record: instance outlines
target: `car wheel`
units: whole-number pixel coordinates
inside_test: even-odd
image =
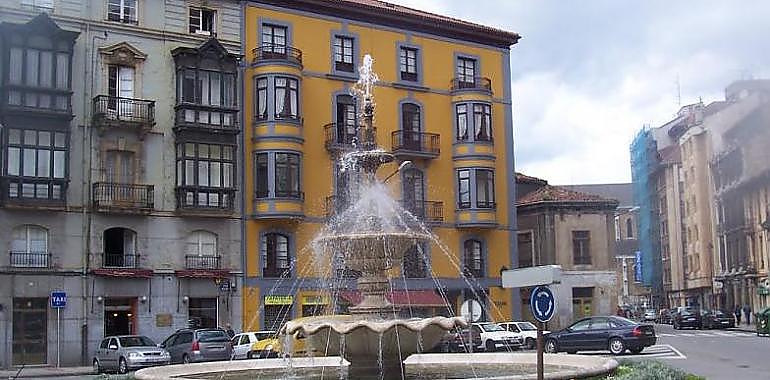
[[[622,339],[618,338],[613,338],[611,339],[610,339],[608,347],[610,352],[614,355],[620,355],[624,353],[626,349],[625,345]]]
[[[532,338],[527,338],[525,342],[525,345],[527,349],[534,349],[536,346],[536,340]]]
[[[488,352],[494,352],[496,349],[494,341],[490,340],[488,340],[485,344],[485,350]]]
[[[247,354],[247,359],[252,359],[254,358],[253,351],[249,351]]]
[[[675,322],[673,324],[673,328],[674,330],[678,330],[679,329],[679,325]]]
[[[641,353],[643,351],[644,347],[639,347],[641,348],[637,348],[629,349],[630,352],[635,355]]]
[[[124,374],[128,373],[128,368],[127,363],[125,359],[121,357],[119,360],[118,369],[118,373],[120,374]]]
[[[93,363],[93,369],[94,371],[97,375],[102,373],[103,372],[100,364],[98,360],[99,359],[94,358]]]
[[[188,355],[186,354],[184,354],[182,358],[182,362],[185,364],[189,364],[190,363],[190,359]]]
[[[547,353],[557,353],[558,351],[557,343],[554,339],[550,339],[548,340],[547,340],[545,345],[544,350]]]

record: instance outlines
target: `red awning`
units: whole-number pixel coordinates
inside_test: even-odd
[[[214,279],[225,279],[230,277],[229,271],[225,270],[209,270],[194,269],[190,270],[177,270],[175,273],[177,277],[184,278],[191,278]]]
[[[443,307],[447,304],[438,294],[431,290],[397,290],[386,293],[386,299],[396,306],[409,307]],[[355,305],[361,302],[363,297],[359,291],[343,291],[339,293],[342,298]]]
[[[122,268],[118,269],[104,268],[99,269],[94,269],[92,273],[99,276],[113,277],[126,278],[151,278],[153,275],[153,271],[150,269],[142,269]]]

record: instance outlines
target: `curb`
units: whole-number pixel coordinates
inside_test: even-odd
[[[76,376],[95,375],[94,371],[90,368],[85,368],[82,370],[66,370],[66,366],[65,368],[51,369],[42,370],[35,368],[30,368],[23,370],[19,374],[18,370],[4,370],[0,371],[0,379],[14,379],[37,378],[49,378],[67,376]]]

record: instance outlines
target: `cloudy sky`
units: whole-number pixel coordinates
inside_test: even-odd
[[[649,1],[585,0],[581,1],[547,0],[389,0],[395,3],[518,32],[523,38],[512,49],[512,79],[517,170],[546,179],[553,184],[610,183],[630,181],[628,146],[634,135],[643,125],[657,126],[671,119],[681,104],[695,103],[701,97],[705,103],[724,98],[724,89],[733,79],[770,78],[770,1]]]

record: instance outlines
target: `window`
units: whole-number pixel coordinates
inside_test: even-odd
[[[103,261],[103,267],[128,268],[134,268],[138,266],[139,261],[136,249],[137,245],[137,238],[135,232],[126,228],[117,227],[104,230],[103,241],[104,254]]]
[[[188,315],[188,320],[194,321],[193,323],[200,328],[215,328],[218,326],[217,313],[217,298],[189,298]],[[192,334],[189,334],[189,338],[184,338],[184,342],[180,343],[190,343],[186,340],[192,340]]]
[[[12,267],[36,267],[40,268],[48,267],[49,262],[48,245],[48,231],[42,227],[30,225],[16,226],[12,231],[12,237],[10,254]]]
[[[573,263],[576,265],[591,265],[590,247],[590,231],[572,231],[573,255]]]
[[[178,101],[182,104],[194,104],[206,107],[184,107],[180,116],[183,122],[190,123],[197,123],[229,127],[234,126],[235,121],[234,112],[225,112],[231,110],[221,110],[221,108],[233,109],[237,108],[237,102],[235,94],[235,74],[206,70],[187,69],[178,71]]]
[[[353,50],[354,42],[354,38],[343,36],[334,36],[334,60],[335,70],[349,72],[354,72],[354,48]]]
[[[627,219],[626,222],[626,235],[627,239],[633,239],[633,230],[632,221],[631,219]]]
[[[7,129],[7,158],[5,170],[5,174],[9,177],[7,190],[9,198],[19,198],[45,200],[63,200],[65,196],[66,175],[67,137],[65,133],[49,131],[35,130]]]
[[[188,142],[177,144],[177,185],[181,191],[177,199],[182,207],[201,207],[232,208],[235,184],[233,179],[235,175],[234,147],[229,145],[222,145]]]
[[[215,27],[216,17],[216,11],[210,9],[194,7],[191,7],[189,13],[189,33],[205,35],[212,35],[216,33]]]
[[[519,232],[517,235],[517,242],[519,257],[519,268],[531,267],[534,265],[533,234],[530,230],[530,232]]]
[[[300,155],[296,153],[270,152],[264,152],[255,154],[255,180],[256,198],[272,198],[276,197],[297,198],[301,199],[303,194],[300,189]],[[273,183],[269,179],[274,178]]]
[[[298,82],[296,79],[285,77],[275,77],[275,115],[276,119],[298,119]]]
[[[416,48],[400,47],[400,74],[401,80],[411,81],[415,82],[418,81],[417,64],[417,59],[418,51]]]
[[[28,48],[13,46],[9,48],[8,81],[10,86],[7,100],[9,105],[18,106],[51,109],[63,111],[69,110],[69,74],[70,52],[54,51],[50,40],[37,41],[36,48]]]
[[[282,56],[286,54],[287,36],[287,27],[268,24],[262,24],[262,45],[263,53],[269,57],[270,53],[275,55]]]
[[[403,274],[405,278],[425,278],[428,274],[428,268],[427,263],[428,259],[423,244],[415,244],[406,252],[403,258]]]
[[[464,241],[464,271],[466,276],[472,276],[477,278],[484,277],[484,265],[482,253],[482,245],[481,241],[472,239]]]
[[[425,198],[424,191],[424,173],[420,170],[415,168],[411,168],[403,171],[402,184],[402,195],[404,208],[412,213],[416,217],[421,218],[425,216],[425,207],[424,202]]]
[[[186,244],[186,255],[205,256],[216,256],[217,250],[217,236],[213,233],[206,231],[195,231],[188,236]]]
[[[476,59],[469,58],[465,57],[457,57],[457,82],[458,88],[474,88],[475,86],[476,63]]]
[[[420,108],[417,104],[411,103],[405,103],[401,105],[402,126],[401,124],[402,133],[402,146],[406,149],[420,151],[422,147],[421,140],[422,140],[421,127],[421,115]]]
[[[255,82],[256,84],[255,94],[256,98],[255,105],[256,105],[255,116],[258,120],[266,120],[268,117],[268,108],[267,110],[268,102],[268,91],[267,93],[268,85],[268,78],[264,77],[256,78]]]
[[[54,1],[52,0],[22,0],[21,4],[26,6],[30,6],[36,8],[49,9],[53,9],[54,5],[53,6]]]
[[[461,169],[457,171],[458,179],[458,209],[474,208],[491,209],[496,208],[494,188],[494,173],[492,169],[472,168],[467,169]]]
[[[494,174],[493,170],[475,169],[476,179],[476,206],[479,208],[495,208],[494,185]]]
[[[134,183],[135,169],[135,153],[130,151],[108,150],[105,155],[104,170],[105,181],[110,183],[125,184],[130,184]]]
[[[572,331],[577,331],[588,330],[590,326],[591,321],[590,319],[586,319],[586,320],[579,321],[570,326],[569,329]]]
[[[107,19],[110,21],[137,24],[137,11],[136,0],[108,0],[107,8]]]
[[[341,144],[351,144],[356,135],[357,125],[357,105],[354,97],[347,95],[338,95],[336,98],[336,143]]]
[[[269,233],[262,235],[260,247],[264,277],[282,277],[290,275],[291,262],[289,252],[289,238],[285,235],[278,233]]]
[[[572,295],[573,317],[574,319],[578,319],[591,316],[593,315],[593,307],[592,303],[593,297],[593,287],[576,287],[572,289]]]
[[[488,103],[462,103],[456,105],[455,111],[456,113],[456,125],[457,129],[456,133],[458,141],[492,141],[492,130],[491,107]],[[473,111],[473,117],[469,119],[469,110]]]
[[[458,141],[464,141],[468,140],[468,111],[467,113],[468,105],[466,104],[457,104],[456,107],[456,115],[457,133],[457,137]]]

